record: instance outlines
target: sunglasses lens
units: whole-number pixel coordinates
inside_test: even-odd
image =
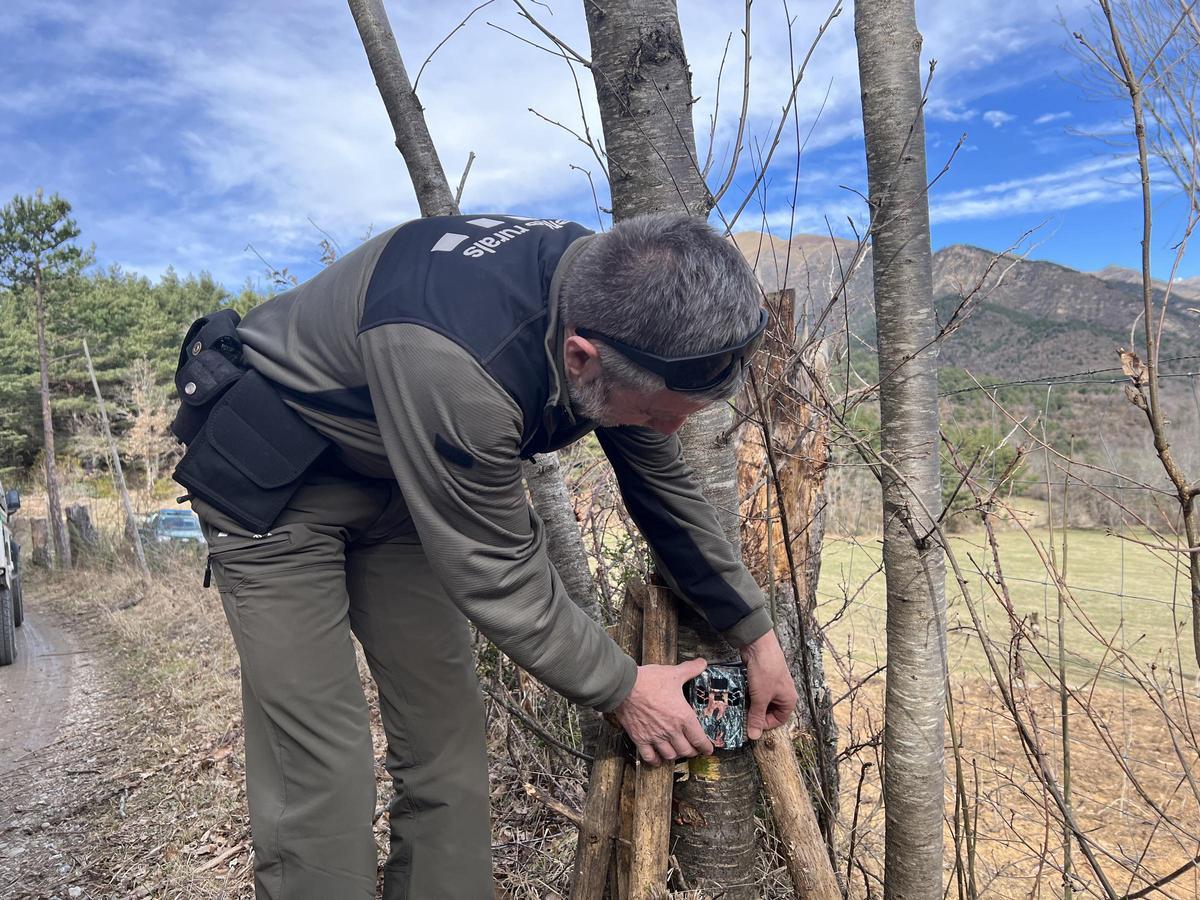
[[[666,379],[668,386],[675,390],[694,391],[705,390],[719,385],[729,377],[741,354],[733,352],[726,352],[690,360],[676,361],[671,364],[671,371]]]

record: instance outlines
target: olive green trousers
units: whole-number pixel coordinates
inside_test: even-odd
[[[394,482],[315,475],[307,480],[268,534],[254,535],[200,500],[192,501],[208,539],[212,569],[241,662],[248,795],[258,900],[367,900],[376,896],[377,853],[373,830],[376,786],[368,704],[362,689],[351,634],[360,641],[378,690],[387,746],[386,766],[396,789],[389,806],[391,841],[383,876],[384,900],[470,900],[493,897],[484,717],[467,622],[446,595],[426,560]]]

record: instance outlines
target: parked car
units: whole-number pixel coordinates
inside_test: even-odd
[[[189,509],[161,509],[149,516],[143,528],[144,539],[149,543],[162,545],[187,544],[203,547],[206,543],[197,515]]]
[[[12,516],[20,507],[20,495],[16,489],[5,491],[0,484],[0,666],[10,665],[16,660],[16,628],[21,626],[23,621],[23,597],[20,573],[19,547],[13,539],[10,525]]]

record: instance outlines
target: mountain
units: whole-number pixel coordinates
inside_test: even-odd
[[[1100,279],[1134,285],[1140,289],[1142,281],[1141,271],[1111,265],[1094,273]],[[1172,296],[1184,302],[1200,302],[1200,276],[1195,277],[1176,279],[1172,289]],[[1152,283],[1156,291],[1163,291],[1166,286],[1166,282],[1156,279]]]
[[[1029,378],[1118,366],[1117,348],[1131,346],[1131,333],[1142,311],[1140,275],[1114,267],[1087,274],[1052,262],[1035,261],[956,244],[936,252],[933,258],[934,296],[940,325],[955,321],[955,328],[941,346],[942,365],[965,369],[980,377],[999,379]],[[788,241],[749,231],[733,238],[769,291],[785,286],[795,289],[798,327],[852,332],[851,347],[874,346],[871,262],[869,249],[849,278],[844,300],[830,307],[829,302],[855,257],[856,244],[850,241],[803,234]],[[1200,305],[1200,283],[1176,282],[1163,328],[1162,357],[1200,353],[1200,314],[1188,309]],[[1155,301],[1160,301],[1165,284],[1157,283]],[[1141,341],[1140,328],[1132,337],[1135,348]],[[953,316],[960,306],[968,315]]]

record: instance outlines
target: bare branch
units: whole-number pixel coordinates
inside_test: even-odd
[[[486,0],[471,10],[445,37],[443,37],[426,58],[420,67],[413,83],[412,89],[415,95],[417,90],[421,76],[426,67],[441,47],[458,31],[464,27],[474,14],[497,0]]]

